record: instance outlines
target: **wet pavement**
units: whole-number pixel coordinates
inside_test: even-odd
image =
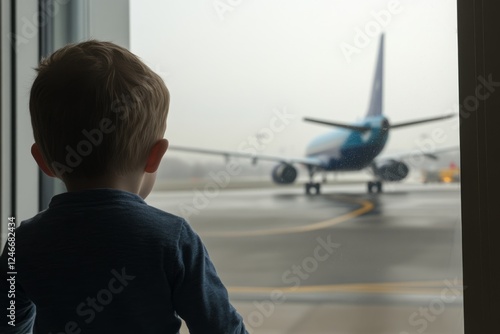
[[[154,192],[147,200],[152,206],[186,217],[202,238],[235,306],[243,316],[250,333],[274,334],[283,333],[392,333],[401,334],[424,333],[463,333],[461,242],[460,215],[460,190],[458,184],[387,184],[383,194],[365,194],[365,184],[351,185],[324,185],[321,195],[306,196],[302,187],[281,187],[241,190],[225,190],[209,186],[186,191]]]

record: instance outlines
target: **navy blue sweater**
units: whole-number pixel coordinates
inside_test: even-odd
[[[227,292],[220,280],[201,240],[184,219],[149,206],[138,195],[114,189],[96,189],[78,192],[70,192],[54,196],[48,209],[21,224],[15,232],[15,275],[9,275],[7,246],[0,259],[0,308],[3,312],[0,324],[0,333],[70,334],[105,333],[163,334],[178,333],[181,323],[180,317],[185,320],[191,333],[246,333],[241,317],[229,303]],[[15,327],[8,323],[12,318],[7,317],[13,299],[15,303]],[[15,279],[15,298],[8,297]]]

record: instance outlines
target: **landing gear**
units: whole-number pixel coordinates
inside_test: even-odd
[[[316,171],[314,167],[310,166],[308,166],[309,177],[310,181],[309,182],[305,184],[305,189],[306,195],[311,195],[311,188],[315,189],[315,194],[318,195],[320,194],[320,183],[313,182],[313,178],[314,174]]]
[[[381,193],[382,191],[382,182],[380,181],[376,181],[374,182],[370,181],[367,183],[368,193],[373,193],[375,189],[376,194],[377,193]]]
[[[305,184],[305,190],[307,195],[310,195],[311,193],[311,188],[314,188],[315,190],[315,192],[318,196],[320,193],[320,183],[317,183],[309,182]]]

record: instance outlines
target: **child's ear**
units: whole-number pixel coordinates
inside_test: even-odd
[[[167,149],[169,144],[167,139],[161,139],[155,143],[150,151],[146,164],[144,171],[148,173],[152,173],[156,172],[161,162],[162,158],[165,153]]]
[[[31,153],[36,162],[40,168],[44,173],[50,177],[55,177],[55,175],[47,165],[42,155],[38,145],[34,143],[31,148]]]

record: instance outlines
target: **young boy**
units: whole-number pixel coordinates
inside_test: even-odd
[[[220,280],[201,240],[184,219],[149,206],[143,200],[149,193],[154,183],[155,173],[168,146],[164,135],[169,104],[169,93],[161,78],[129,51],[110,42],[89,41],[64,47],[41,62],[30,94],[30,110],[35,142],[31,151],[36,162],[47,175],[61,178],[69,191],[53,197],[47,210],[24,222],[15,232],[15,276],[8,275],[8,246],[4,249],[1,259],[1,308],[6,314],[0,324],[0,333],[84,334],[89,333],[123,334],[128,333],[141,334],[178,333],[181,323],[180,318],[184,319],[191,333],[246,333],[242,319],[229,302],[227,292]],[[13,288],[15,297],[9,294]]]

